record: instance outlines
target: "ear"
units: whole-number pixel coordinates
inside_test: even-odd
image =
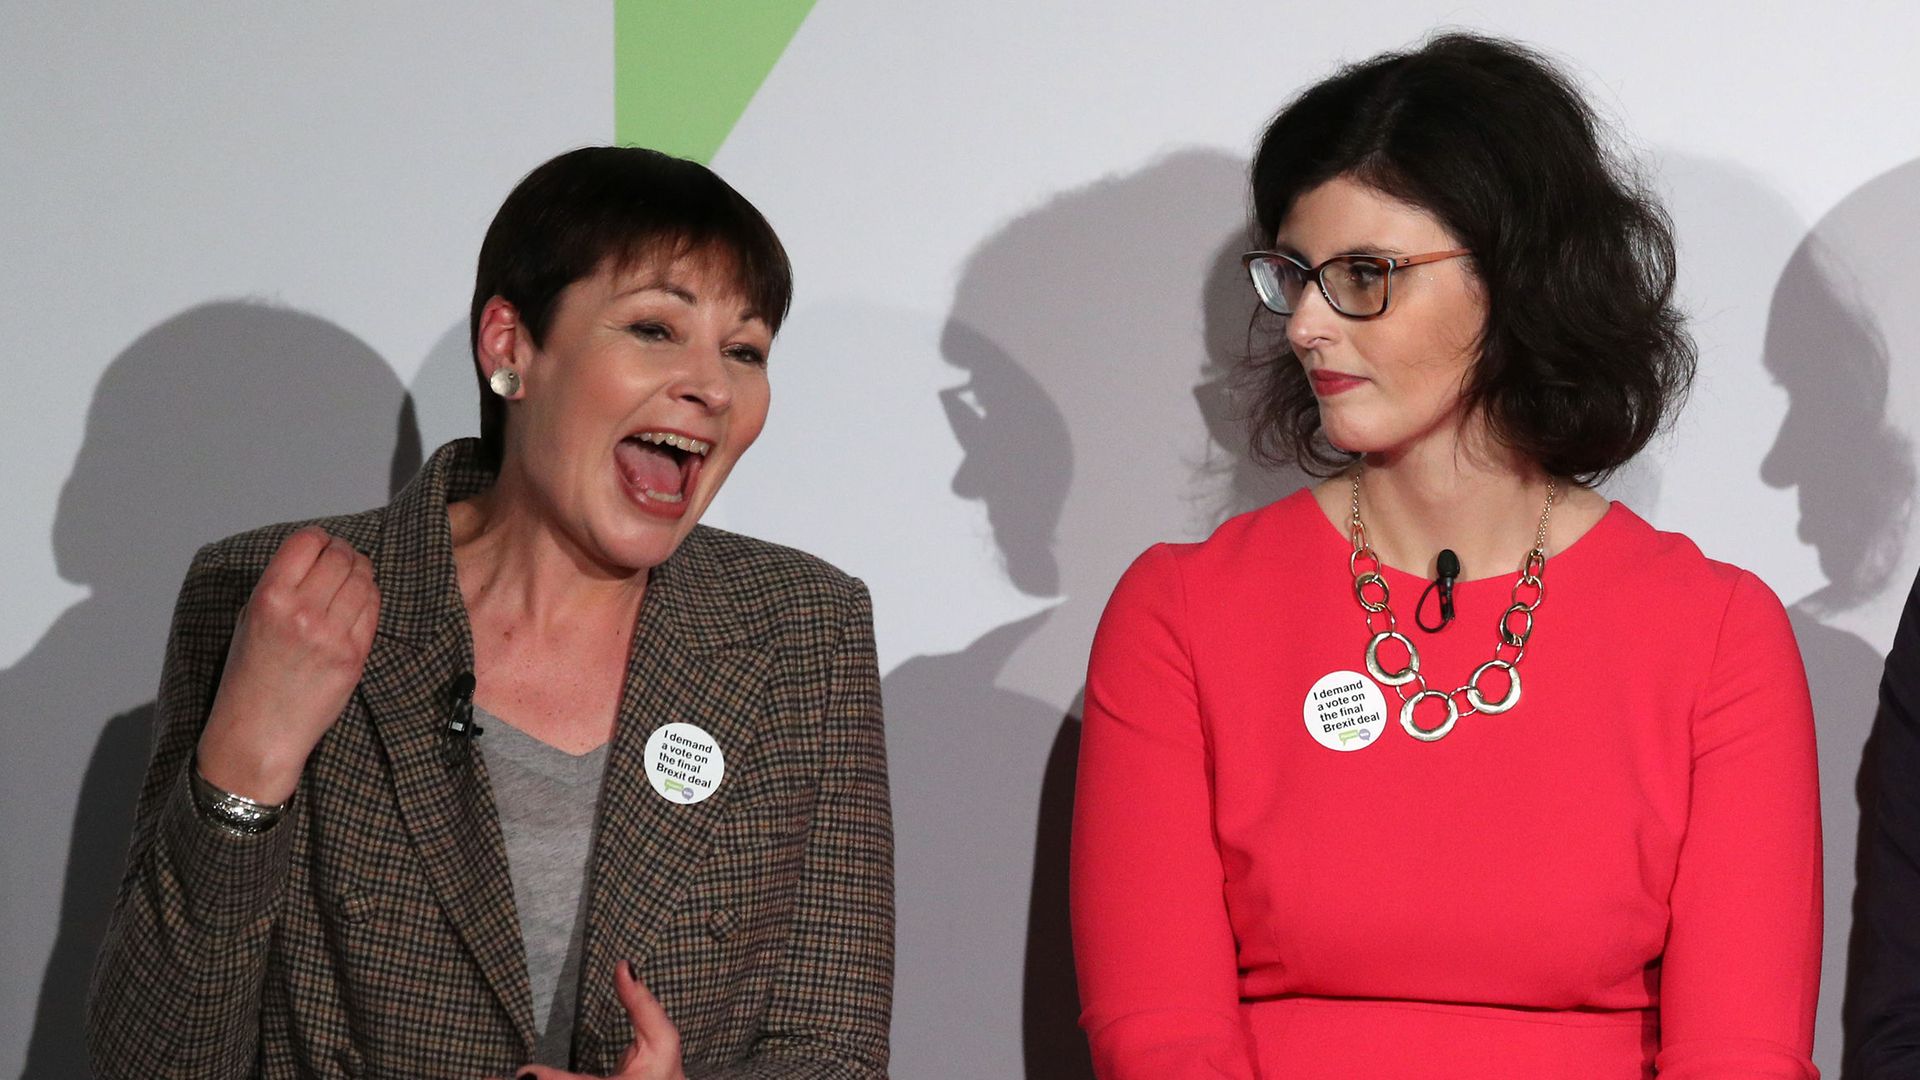
[[[524,364],[531,347],[517,309],[510,301],[496,295],[487,301],[482,310],[475,340],[475,353],[483,374],[490,378],[500,367],[507,367],[524,376]]]

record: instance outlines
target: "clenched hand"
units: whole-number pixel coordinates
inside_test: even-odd
[[[196,751],[200,774],[221,789],[265,803],[281,803],[291,796],[310,752],[343,711],[361,676],[378,622],[380,598],[370,561],[347,543],[315,526],[289,534],[272,557],[239,617],[217,693]]]

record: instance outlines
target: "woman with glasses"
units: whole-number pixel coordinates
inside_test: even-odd
[[[1673,304],[1674,249],[1666,216],[1610,155],[1593,116],[1565,75],[1513,43],[1455,34],[1348,68],[1303,93],[1272,121],[1251,170],[1259,249],[1244,257],[1258,301],[1279,323],[1272,355],[1256,361],[1255,450],[1325,477],[1318,485],[1226,523],[1206,542],[1149,549],[1119,582],[1095,641],[1088,684],[1073,846],[1073,910],[1084,1024],[1104,1080],[1203,1078],[1708,1078],[1808,1077],[1820,939],[1820,846],[1812,717],[1801,663],[1783,608],[1762,582],[1597,494],[1591,486],[1630,460],[1671,415],[1693,376],[1694,350]]]

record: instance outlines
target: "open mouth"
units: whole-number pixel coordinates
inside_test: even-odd
[[[646,509],[669,516],[677,516],[684,510],[686,497],[692,490],[705,456],[712,450],[712,443],[677,432],[648,430],[628,435],[615,448],[615,460],[624,481]]]

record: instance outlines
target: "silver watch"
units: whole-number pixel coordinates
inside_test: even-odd
[[[231,833],[241,836],[254,836],[267,832],[275,826],[286,811],[287,803],[269,805],[223,790],[205,779],[198,768],[197,759],[190,765],[189,774],[194,807],[202,818]]]

